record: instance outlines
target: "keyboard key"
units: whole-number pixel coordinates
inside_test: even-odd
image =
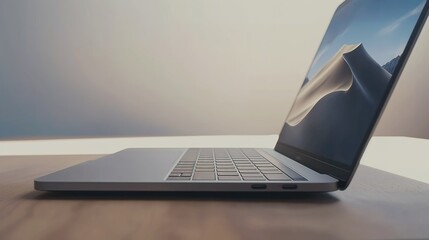
[[[263,177],[262,174],[258,173],[241,173],[241,176],[246,177]]]
[[[193,166],[177,166],[173,169],[193,169]]]
[[[239,172],[242,173],[259,173],[259,171],[255,170],[257,169],[253,170],[249,170],[239,169]]]
[[[175,167],[174,170],[191,170],[195,167]]]
[[[275,170],[262,170],[260,171],[264,174],[268,173],[266,174],[277,174],[275,173],[279,174],[283,173],[279,170],[277,169]]]
[[[213,168],[198,168],[194,171],[197,172],[215,172],[215,169]]]
[[[235,181],[239,181],[241,180],[240,176],[218,176],[218,179],[221,180]]]
[[[258,170],[254,167],[243,167],[237,166],[237,169],[242,170],[253,170],[257,171]]]
[[[212,165],[197,165],[196,168],[213,168],[216,166]]]
[[[180,180],[178,181],[190,180],[190,177],[168,177],[167,180]]]
[[[234,168],[223,168],[219,169],[218,167],[217,172],[235,172],[238,171]]]
[[[271,181],[290,181],[291,179],[289,177],[284,174],[264,174],[267,179]]]
[[[247,167],[253,167],[253,164],[251,163],[236,163],[236,166]]]
[[[224,163],[220,162],[216,162],[217,165],[224,165],[222,166],[227,165],[233,165],[233,163],[232,162]]]
[[[251,163],[251,161],[247,159],[234,159],[233,161],[236,163]]]
[[[231,164],[234,163],[230,160],[216,160],[217,163],[227,163]]]
[[[255,163],[255,166],[260,167],[271,167],[274,166],[270,163]]]
[[[218,164],[223,165],[234,165],[234,163],[232,162],[216,162],[216,164],[217,164],[220,165]]]
[[[216,180],[215,175],[214,173],[210,172],[195,172],[194,177],[193,175],[193,180]]]
[[[208,167],[210,166],[198,166],[194,169],[209,169],[213,170],[216,168],[214,166]]]
[[[183,173],[191,173],[194,171],[192,170],[181,170],[179,171],[175,170],[172,172],[176,173],[180,173],[178,172]]]
[[[251,162],[256,163],[270,163],[268,160],[264,159],[251,159]]]
[[[279,170],[275,167],[274,166],[270,167],[258,167],[259,170],[264,171],[264,170],[268,171],[272,170],[271,171]]]
[[[218,165],[220,164],[216,165],[216,167],[221,168],[234,168],[236,167],[232,164],[224,165]]]
[[[172,173],[168,176],[171,177],[180,177],[181,175],[181,173]]]
[[[237,176],[239,175],[238,172],[218,172],[217,175],[220,176]]]
[[[243,180],[248,181],[265,181],[267,180],[263,177],[253,177],[243,176]]]

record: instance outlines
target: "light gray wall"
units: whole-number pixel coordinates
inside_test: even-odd
[[[398,82],[377,129],[376,134],[381,135],[392,135],[409,136],[425,138],[429,138],[429,49],[429,23],[427,22],[418,40],[406,66]]]
[[[331,17],[340,0],[323,1],[303,0],[288,1],[282,0],[155,0],[151,1],[133,0],[1,0],[0,8],[0,138],[29,138],[96,136],[234,134],[267,134],[278,133]],[[427,61],[429,33],[425,30],[378,129],[378,134],[406,135],[429,137],[429,114],[427,100],[429,68],[424,66]]]

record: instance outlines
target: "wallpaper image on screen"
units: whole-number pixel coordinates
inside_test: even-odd
[[[385,93],[393,72],[394,72],[426,2],[422,0],[352,0],[337,10],[332,20],[300,90],[287,118],[280,136],[280,142],[330,160],[348,167],[356,157],[362,143]]]

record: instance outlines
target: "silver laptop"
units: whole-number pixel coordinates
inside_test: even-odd
[[[361,157],[393,88],[399,77],[427,16],[428,8],[427,0],[347,0],[337,8],[295,101],[285,121],[277,143],[272,149],[205,148],[177,149],[127,149],[120,152],[64,169],[36,179],[34,183],[35,189],[45,191],[182,191],[287,192],[325,192],[346,189],[356,170]]]

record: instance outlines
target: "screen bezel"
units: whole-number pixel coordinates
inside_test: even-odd
[[[278,152],[322,174],[327,174],[339,180],[338,187],[341,190],[346,189],[350,182],[355,172],[366,147],[386,106],[388,101],[408,59],[412,49],[414,46],[422,29],[428,15],[428,11],[429,5],[428,0],[426,0],[425,5],[412,32],[402,55],[398,62],[397,66],[393,73],[384,95],[378,107],[377,107],[375,116],[372,120],[363,140],[358,149],[359,154],[355,157],[350,165],[346,165],[317,155],[281,142],[280,141],[280,135],[274,149]],[[338,10],[347,5],[351,1],[345,1],[337,8],[331,20],[331,24]]]

